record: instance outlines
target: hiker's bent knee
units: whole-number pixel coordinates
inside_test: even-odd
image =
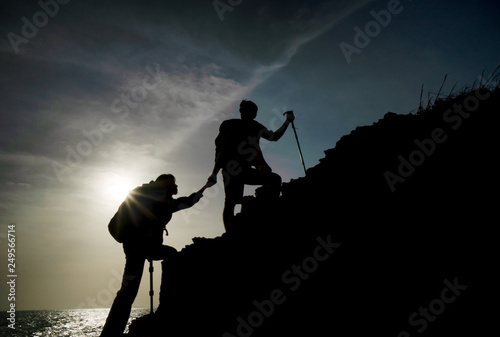
[[[282,180],[281,176],[276,173],[273,172],[272,175],[271,180],[273,185],[275,185],[280,186],[282,182]]]

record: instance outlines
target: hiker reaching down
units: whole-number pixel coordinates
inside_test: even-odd
[[[257,105],[252,101],[244,100],[240,103],[240,113],[241,119],[232,119],[224,121],[220,126],[218,135],[215,141],[215,165],[206,185],[213,186],[217,181],[217,174],[222,170],[225,192],[225,200],[223,214],[223,220],[226,232],[231,230],[234,214],[235,205],[241,203],[245,184],[252,185],[267,185],[275,196],[279,197],[281,185],[281,178],[278,174],[274,173],[264,159],[259,143],[260,137],[270,141],[278,141],[284,134],[288,126],[295,118],[292,111],[287,112],[287,118],[281,127],[275,131],[271,131],[255,120],[258,109]]]

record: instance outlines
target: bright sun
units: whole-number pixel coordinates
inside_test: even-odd
[[[119,199],[124,200],[128,193],[135,187],[131,180],[121,176],[116,175],[107,180],[105,184],[102,189],[102,192],[106,197],[114,199]]]

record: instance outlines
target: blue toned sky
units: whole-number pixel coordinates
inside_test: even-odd
[[[107,232],[107,223],[129,190],[166,172],[177,176],[180,197],[201,188],[212,170],[215,138],[222,120],[238,117],[238,103],[247,98],[259,104],[258,121],[272,130],[281,126],[283,110],[294,110],[306,166],[315,166],[325,150],[334,147],[338,139],[359,125],[370,125],[389,111],[406,114],[418,108],[421,84],[426,92],[436,92],[447,74],[443,92],[447,94],[457,81],[456,90],[475,81],[484,70],[486,76],[500,64],[500,4],[497,0],[469,1],[404,0],[400,1],[262,1],[258,0],[220,1],[217,10],[212,0],[200,1],[59,1],[41,0],[44,8],[36,1],[4,1],[0,6],[0,122],[3,130],[0,142],[0,239],[2,275],[7,275],[7,225],[16,223],[17,309],[53,309],[83,307],[109,307],[119,284],[125,260],[121,247]],[[180,250],[196,236],[214,237],[222,234],[223,185],[218,183],[195,208],[175,215],[168,227],[171,235],[164,241]],[[265,158],[285,182],[304,175],[291,128],[278,143],[263,143]],[[135,305],[148,307],[147,282],[143,284]],[[8,308],[7,296],[1,295],[0,309]],[[160,267],[158,263],[155,284],[159,286]],[[4,295],[8,291],[3,281],[0,289]]]

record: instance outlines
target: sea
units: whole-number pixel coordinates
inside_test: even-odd
[[[3,319],[0,325],[0,336],[3,337],[17,336],[22,337],[59,337],[65,336],[78,337],[98,337],[106,320],[110,308],[105,309],[85,309],[63,310],[20,311],[16,311],[15,324],[15,329],[9,328],[10,322],[7,321],[7,312],[2,312]],[[150,309],[133,308],[130,316],[129,323],[134,319],[150,313]]]

